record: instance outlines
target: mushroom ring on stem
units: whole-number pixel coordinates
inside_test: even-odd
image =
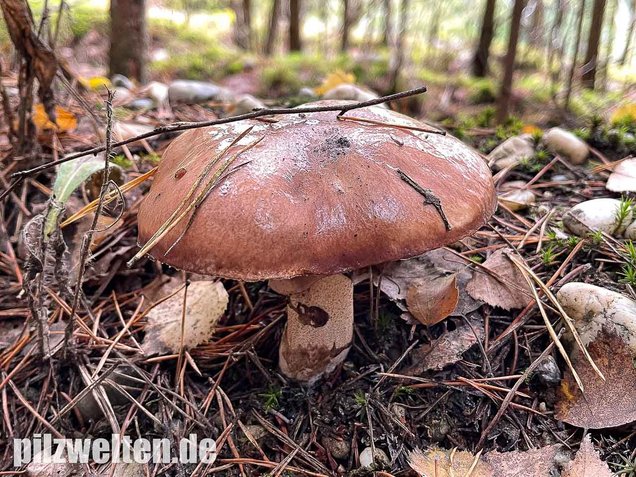
[[[138,220],[141,249],[161,261],[190,272],[248,281],[269,280],[274,289],[290,296],[287,325],[280,350],[280,367],[291,378],[310,382],[344,360],[352,339],[353,319],[352,285],[343,272],[415,256],[454,242],[476,231],[491,217],[497,202],[490,170],[479,154],[453,137],[443,135],[419,121],[373,105],[340,117],[332,112],[287,115],[273,118],[271,122],[247,120],[188,131],[173,141],[164,154],[150,190],[140,208]],[[340,104],[333,101],[320,101],[313,105]]]

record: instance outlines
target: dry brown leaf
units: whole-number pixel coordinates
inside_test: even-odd
[[[184,349],[190,349],[208,340],[213,334],[216,324],[223,314],[227,306],[229,299],[228,294],[220,281],[197,281],[191,283],[187,288],[185,322],[183,326],[183,341],[182,337],[182,315],[185,287],[154,307],[148,313],[148,322],[146,326],[146,333],[142,346],[145,354],[150,355],[180,352],[182,342]]]
[[[481,265],[489,271],[478,269],[473,278],[467,285],[467,291],[473,298],[484,301],[490,305],[507,310],[519,308],[523,308],[533,301],[533,296],[523,275],[508,257],[507,253],[514,253],[509,249],[498,249]]]
[[[599,429],[619,426],[636,421],[636,369],[634,365],[632,353],[626,343],[615,334],[604,328],[588,346],[590,355],[605,377],[605,382],[601,379],[578,349],[574,350],[571,358],[584,386],[584,393],[580,391],[569,370],[561,383],[555,417],[574,426],[591,429]]]
[[[55,106],[56,123],[51,122],[43,105],[44,104],[39,103],[34,106],[33,113],[33,122],[39,131],[48,130],[55,130],[59,132],[68,132],[77,128],[77,118],[73,113],[59,106]]]
[[[559,452],[559,445],[551,445],[536,449],[532,449],[527,451],[497,452],[490,452],[484,455],[483,460],[490,464],[494,470],[493,477],[546,477],[552,475],[556,475],[557,470],[556,459]]]
[[[393,300],[397,302],[404,300],[407,307],[399,304],[402,309],[407,309],[417,320],[426,325],[432,325],[438,323],[451,314],[465,314],[477,308],[471,297],[463,301],[462,286],[472,277],[465,264],[461,263],[461,258],[454,257],[452,253],[447,251],[440,253],[430,252],[424,255],[410,259],[394,262],[386,266],[382,273],[381,278],[375,277],[375,282],[380,284],[380,289]]]
[[[612,473],[606,463],[601,460],[598,453],[595,449],[588,434],[584,438],[574,460],[569,463],[561,475],[561,477],[612,477]]]
[[[414,350],[413,355],[413,360],[415,364],[407,370],[407,374],[414,375],[420,375],[429,370],[439,370],[462,359],[462,354],[484,337],[484,327],[482,321],[470,320],[470,326],[465,323],[460,324],[455,330],[447,332],[438,339],[429,344],[423,345]]]
[[[407,307],[410,313],[423,324],[431,326],[443,320],[447,317],[454,311],[459,299],[459,291],[457,285],[457,279],[455,274],[446,274],[440,273],[434,275],[427,279],[418,279],[413,281],[408,288],[406,297]]]
[[[420,450],[413,451],[409,456],[409,466],[422,477],[456,477],[460,476],[481,477],[495,477],[494,471],[490,464],[486,463],[478,456],[465,451],[447,450],[433,448],[424,452]]]

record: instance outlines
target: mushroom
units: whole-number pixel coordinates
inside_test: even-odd
[[[474,232],[488,220],[497,204],[490,169],[477,153],[453,137],[437,133],[414,119],[380,107],[367,107],[355,111],[355,118],[338,118],[335,112],[300,113],[278,116],[274,122],[247,120],[187,131],[172,142],[164,154],[150,190],[138,211],[139,242],[148,242],[178,209],[182,210],[198,196],[187,194],[192,189],[209,191],[195,208],[155,241],[148,251],[154,258],[178,268],[201,274],[247,281],[269,280],[272,289],[288,296],[287,322],[280,348],[280,366],[285,376],[310,383],[345,360],[353,336],[353,287],[350,279],[342,273],[382,263],[408,258],[454,242]],[[311,106],[347,104],[339,101],[318,101]],[[231,160],[224,173],[221,168]]]

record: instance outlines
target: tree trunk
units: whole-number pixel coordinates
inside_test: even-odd
[[[488,73],[488,65],[490,49],[494,34],[494,14],[495,12],[496,0],[487,0],[482,21],[479,43],[473,58],[473,75],[477,77],[485,77]]]
[[[50,120],[55,122],[55,104],[52,86],[57,70],[57,61],[54,53],[46,44],[42,42],[37,34],[31,10],[26,0],[0,0],[0,6],[7,26],[7,30],[14,46],[19,55],[19,68],[18,85],[20,101],[18,108],[18,124],[14,135],[10,137],[15,147],[15,152],[19,154],[27,154],[32,152],[35,142],[35,127],[31,119],[34,81],[36,77],[39,84],[38,94]],[[8,127],[13,130],[13,123]]]
[[[592,17],[583,74],[581,79],[583,87],[594,90],[596,74],[598,65],[598,56],[599,46],[603,22],[606,0],[594,0]]]
[[[553,71],[554,67],[553,67],[555,51],[559,49],[558,44],[563,41],[561,37],[561,28],[563,21],[565,10],[565,0],[558,0],[556,5],[557,9],[554,20],[550,30],[547,57],[547,72],[554,82]]]
[[[392,28],[392,15],[391,0],[383,0],[384,12],[384,24],[382,40],[382,45],[388,47],[390,43],[391,34]]]
[[[608,70],[614,44],[615,34],[615,17],[617,6],[617,0],[609,0],[608,13],[608,19],[607,38],[605,42],[605,48],[603,64],[601,71],[601,77],[600,82],[602,91],[607,89]]]
[[[619,61],[619,65],[623,67],[626,63],[634,36],[634,32],[636,28],[636,0],[634,0],[631,5],[631,18],[628,30],[624,48],[623,52]]]
[[[343,0],[342,36],[341,41],[341,51],[346,52],[349,47],[349,37],[351,25],[350,2],[349,0]]]
[[[578,54],[579,54],[582,29],[585,11],[585,6],[586,0],[580,0],[580,2],[577,19],[577,27],[572,60],[568,74],[564,104],[564,109],[568,111],[573,84],[573,80],[578,60]]]
[[[272,0],[272,6],[270,16],[269,28],[266,41],[265,50],[265,55],[271,55],[274,49],[277,33],[279,20],[280,6],[280,0]]]
[[[529,43],[536,48],[541,48],[544,44],[544,30],[545,32],[544,23],[544,7],[543,0],[534,0],[534,6],[532,14],[529,36]]]
[[[508,116],[510,99],[511,97],[517,47],[519,37],[522,12],[525,4],[525,0],[515,0],[511,19],[509,39],[507,52],[504,61],[504,73],[500,88],[499,98],[498,99],[496,119],[500,123],[504,122]]]
[[[146,79],[146,69],[147,37],[145,11],[145,0],[111,0],[110,9],[111,28],[110,33],[110,53],[109,64],[110,74],[121,74],[143,83]]]
[[[403,62],[404,56],[404,50],[403,45],[404,39],[404,35],[408,22],[409,0],[402,0],[400,10],[399,28],[394,47],[393,54],[391,58],[391,63],[389,77],[389,90],[392,94],[398,90],[399,77]]]
[[[252,45],[251,18],[251,0],[232,0],[231,4],[236,18],[234,30],[234,43],[240,48],[246,50],[250,50]]]
[[[289,0],[290,13],[289,24],[289,51],[301,51],[302,47],[301,38],[301,25],[300,18],[301,0]]]

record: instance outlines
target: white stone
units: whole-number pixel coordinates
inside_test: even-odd
[[[606,188],[611,191],[618,192],[636,192],[636,158],[632,159],[627,159],[623,160],[614,168],[607,181]]]
[[[634,221],[627,227],[624,233],[624,237],[631,240],[636,240],[636,221]]]
[[[583,164],[586,160],[589,154],[589,149],[588,145],[574,134],[561,128],[555,127],[545,132],[542,138],[543,144],[552,152],[561,156],[572,164],[577,165]]]
[[[513,211],[517,211],[525,209],[536,202],[535,196],[533,192],[525,188],[526,187],[526,183],[522,181],[512,181],[501,186],[501,191],[498,195],[499,202]]]
[[[533,140],[529,134],[523,134],[525,135],[515,136],[508,139],[494,149],[488,156],[488,161],[489,165],[497,170],[500,170],[509,167],[513,167],[517,165],[525,159],[533,158],[535,152]]]
[[[366,447],[360,454],[359,458],[360,462],[360,467],[368,469],[376,468],[384,464],[388,464],[390,461],[388,457],[384,451],[376,447],[374,454],[371,447]]]
[[[621,201],[616,199],[608,198],[601,198],[583,202],[571,208],[563,217],[563,223],[567,230],[576,235],[583,237],[587,236],[591,232],[599,230],[614,236],[620,236],[625,230],[628,224],[632,223],[633,213],[629,211],[623,221],[619,223],[618,213]]]
[[[636,355],[636,302],[621,294],[601,287],[585,283],[571,282],[563,286],[557,294],[557,298],[563,308],[572,319],[584,345],[588,344],[593,341],[598,333],[604,326],[613,330],[622,338]]]
[[[379,95],[369,90],[361,88],[352,84],[340,84],[325,93],[322,98],[326,100],[347,100],[363,102],[378,98]],[[381,107],[388,107],[384,104],[380,104]]]

